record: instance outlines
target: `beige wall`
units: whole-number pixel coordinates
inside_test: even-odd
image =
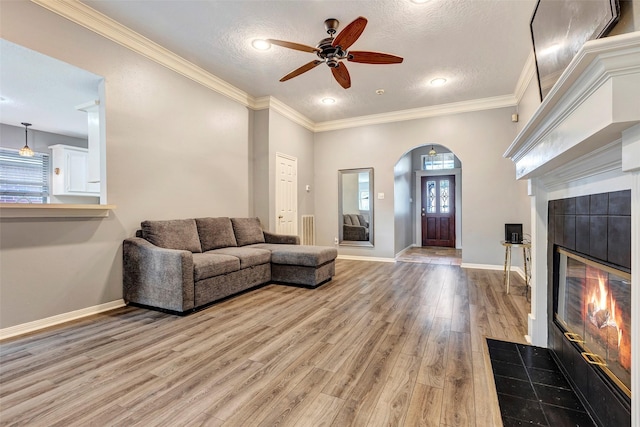
[[[318,221],[318,244],[331,245],[338,231],[337,213],[337,170],[342,169],[371,167],[375,168],[375,248],[340,247],[339,252],[345,255],[391,258],[395,255],[396,242],[394,212],[394,167],[403,154],[415,147],[428,143],[440,144],[453,151],[462,163],[462,186],[464,190],[462,198],[462,255],[464,263],[494,265],[503,265],[504,251],[499,242],[504,238],[504,223],[524,223],[524,229],[529,230],[529,204],[525,182],[516,182],[514,164],[501,156],[516,136],[516,124],[511,122],[512,108],[504,108],[479,112],[461,114],[318,133],[315,138],[315,168],[316,206],[323,208],[315,210]],[[381,200],[376,197],[381,191],[386,197]]]
[[[249,191],[249,114],[246,108],[34,4],[26,1],[2,2],[0,18],[0,37],[105,77],[106,81],[106,111],[108,202],[119,207],[105,219],[34,219],[2,220],[0,228],[0,329],[120,299],[122,295],[122,239],[132,235],[142,220],[210,216],[246,216],[250,214]]]
[[[611,36],[640,30],[640,0],[620,0],[620,14],[619,21],[609,34]]]

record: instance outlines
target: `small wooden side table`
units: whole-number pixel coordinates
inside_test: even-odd
[[[530,243],[513,243],[505,241],[501,241],[501,243],[505,248],[505,256],[504,271],[503,280],[506,287],[506,293],[509,294],[510,288],[510,281],[511,259],[511,248],[522,248],[523,252],[523,258],[525,281],[526,288],[525,295],[528,302],[529,279],[529,273],[527,261],[528,257],[528,252],[530,251],[531,245]]]

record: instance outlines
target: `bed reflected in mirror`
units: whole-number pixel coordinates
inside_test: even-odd
[[[339,245],[373,247],[374,242],[373,219],[374,208],[373,203],[373,168],[339,170]]]

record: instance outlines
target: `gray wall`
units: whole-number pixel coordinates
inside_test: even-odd
[[[270,170],[269,147],[269,109],[263,110],[252,112],[253,120],[253,130],[252,153],[253,167],[252,176],[253,214],[259,217],[264,227],[270,227]]]
[[[33,151],[50,155],[51,151],[47,147],[57,144],[61,144],[85,148],[89,145],[87,139],[73,137],[35,130],[30,126],[28,133],[28,142],[29,146]],[[21,149],[25,144],[25,128],[6,124],[0,122],[0,147],[4,148]]]
[[[415,147],[433,143],[445,146],[455,153],[462,163],[462,185],[464,189],[462,205],[463,262],[472,264],[503,265],[504,251],[499,242],[504,236],[504,223],[523,222],[525,230],[529,229],[529,204],[525,182],[516,182],[514,164],[501,156],[516,136],[516,124],[511,122],[512,108],[504,108],[486,111],[459,114],[395,123],[391,123],[318,133],[315,138],[316,206],[322,206],[323,210],[318,210],[318,244],[331,245],[338,231],[337,214],[337,169],[375,167],[375,248],[339,247],[340,254],[391,258],[395,256],[396,243],[394,215],[394,166],[403,155]],[[381,192],[386,195],[382,201],[376,197]]]
[[[412,162],[412,153],[410,152],[402,156],[394,168],[394,203],[395,225],[394,235],[395,239],[394,248],[394,254],[396,254],[413,244],[414,217],[413,212],[414,200],[414,196],[412,192],[413,175]]]
[[[276,111],[270,110],[269,115],[269,158],[270,172],[268,181],[270,198],[269,219],[269,228],[275,231],[275,178],[275,159],[276,153],[285,154],[297,158],[298,194],[298,229],[301,229],[301,215],[314,213],[313,181],[314,173],[314,154],[313,150],[314,140],[314,134],[302,126],[293,122]],[[306,184],[312,186],[311,191],[307,192],[305,188]]]
[[[30,2],[2,2],[0,21],[0,37],[105,77],[106,81],[106,116],[108,193],[106,202],[119,206],[107,219],[34,219],[2,220],[0,228],[0,329],[116,300],[122,298],[122,239],[134,234],[142,220],[210,216],[246,216],[250,214],[249,187],[249,114],[246,108],[106,39]]]

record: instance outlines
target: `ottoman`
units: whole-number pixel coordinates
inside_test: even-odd
[[[337,256],[337,252],[336,248],[316,246],[277,244],[279,245],[270,245],[271,254],[271,276],[273,282],[296,285],[310,288],[314,288],[330,280],[335,273],[335,260]]]

